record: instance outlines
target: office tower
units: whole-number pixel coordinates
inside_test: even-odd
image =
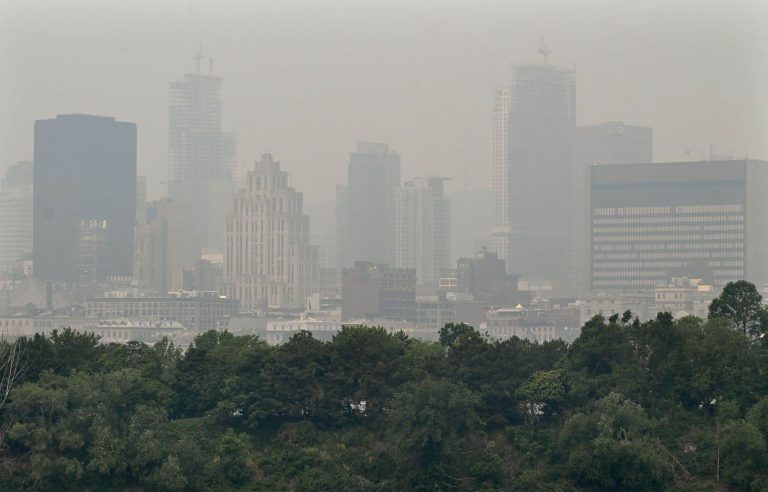
[[[594,291],[650,290],[659,285],[666,285],[672,277],[700,278],[706,283],[720,288],[730,281],[745,279],[755,282],[761,289],[768,279],[768,237],[766,233],[767,207],[763,193],[768,186],[768,163],[749,160],[609,165],[591,166],[591,261],[592,265],[591,286]]]
[[[269,154],[264,154],[247,175],[245,188],[236,193],[234,200],[234,211],[227,223],[227,244],[225,249],[224,274],[225,294],[240,301],[243,311],[252,312],[269,307],[303,307],[309,296],[317,291],[318,261],[318,248],[309,244],[309,216],[303,213],[303,195],[288,185],[288,175]]]
[[[561,292],[571,292],[573,254],[569,250],[573,228],[575,192],[573,183],[572,144],[575,122],[575,74],[573,70],[547,65],[514,65],[508,86],[496,92],[493,113],[493,226],[494,246],[500,257],[507,262],[508,271],[521,274],[525,277],[548,279],[557,284]]]
[[[606,122],[601,124],[576,127],[574,143],[574,158],[576,167],[577,211],[574,246],[576,253],[575,271],[576,279],[576,292],[581,296],[588,294],[590,290],[590,171],[591,165],[614,164],[632,164],[649,163],[653,161],[653,133],[651,128],[626,124],[622,122]]]
[[[185,270],[197,267],[200,260],[200,247],[197,240],[192,212],[186,203],[166,199],[146,204],[146,217],[136,226],[133,282],[135,286],[141,289],[163,294],[172,291],[184,290],[184,278]]]
[[[3,178],[0,182],[0,274],[21,274],[23,270],[23,261],[31,259],[32,251],[33,168],[32,162],[20,162],[15,165],[8,167]]]
[[[444,195],[444,182],[446,178],[436,177],[414,178],[396,190],[396,229],[395,233],[396,247],[395,268],[415,269],[417,282],[421,285],[436,285],[443,272],[451,268],[450,243],[450,202]]]
[[[355,261],[367,261],[384,264],[393,265],[395,260],[395,190],[400,184],[400,155],[390,150],[387,144],[380,143],[358,142],[356,151],[350,154],[347,186],[337,190],[337,230],[340,235],[337,239],[338,268],[351,267]]]
[[[414,269],[402,269],[360,261],[355,263],[352,268],[344,269],[342,275],[342,320],[350,320],[356,318],[381,318],[400,321],[404,320],[408,321],[416,319],[416,277]]]
[[[132,272],[133,244],[136,203],[136,124],[120,122],[111,117],[71,114],[58,116],[54,119],[36,121],[34,138],[33,261],[34,275],[40,279],[54,281],[95,280],[110,276],[130,276]]]
[[[183,80],[170,83],[169,100],[169,145],[168,194],[169,198],[188,203],[192,210],[203,247],[221,250],[224,244],[226,218],[230,211],[228,198],[233,193],[235,135],[222,131],[221,77],[196,73],[185,75]]]

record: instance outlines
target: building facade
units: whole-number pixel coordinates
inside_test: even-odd
[[[182,292],[174,295],[161,297],[115,297],[95,298],[86,300],[85,307],[86,316],[90,318],[106,319],[127,318],[163,321],[174,321],[179,323],[187,330],[198,332],[217,329],[230,318],[237,315],[240,309],[240,303],[235,299],[221,297],[215,292]]]
[[[438,279],[451,267],[450,204],[443,191],[445,178],[435,177],[413,179],[396,190],[396,226],[395,235],[396,249],[395,268],[415,269],[417,282],[421,285],[437,285]]]
[[[688,162],[591,166],[591,288],[596,291],[652,290],[658,285],[666,285],[672,277],[699,278],[719,289],[730,281],[745,279],[752,281],[761,289],[768,280],[768,237],[766,230],[768,215],[763,193],[768,185],[768,165],[762,161],[738,160],[726,161]]]
[[[350,154],[347,185],[337,190],[337,248],[338,268],[347,268],[352,266],[356,260],[391,265],[395,265],[395,197],[396,189],[400,184],[400,156],[383,143],[359,142],[356,151]]]
[[[235,195],[233,212],[227,223],[227,238],[224,262],[224,288],[227,296],[240,300],[244,312],[253,312],[272,307],[300,307],[305,305],[309,296],[317,291],[318,267],[318,248],[309,243],[309,216],[303,213],[303,195],[288,185],[288,173],[281,170],[278,162],[266,153],[247,175],[246,186]]]
[[[568,249],[573,230],[575,196],[573,182],[575,177],[572,162],[572,147],[575,124],[575,74],[573,70],[547,65],[514,65],[508,86],[496,92],[493,113],[493,146],[492,153],[493,183],[493,226],[494,248],[502,259],[506,260],[508,271],[531,277],[554,279],[562,292],[571,292],[574,255]]]
[[[185,289],[185,270],[198,267],[201,253],[192,210],[185,203],[168,199],[146,203],[146,219],[136,227],[135,241],[133,285],[140,289],[162,294]]]
[[[222,104],[221,95],[222,77],[196,73],[185,74],[183,80],[172,82],[169,89],[168,193],[169,198],[187,203],[192,210],[200,243],[204,247],[222,250],[224,243],[226,218],[230,211],[227,200],[221,200],[222,196],[230,196],[234,190],[235,156],[235,138],[233,134],[222,131]]]
[[[343,270],[342,279],[342,320],[347,320],[355,318],[381,318],[400,321],[412,321],[416,319],[416,281],[415,270],[392,268],[386,265],[375,264],[368,262],[356,262],[353,268]]]
[[[575,220],[576,232],[574,238],[574,249],[576,253],[575,271],[576,279],[576,292],[581,296],[589,294],[590,290],[590,167],[594,165],[619,164],[634,164],[651,163],[653,159],[653,133],[652,128],[626,124],[622,122],[606,122],[601,124],[580,126],[576,127],[574,143],[575,153],[576,178],[575,182],[577,197],[577,216]]]
[[[0,183],[0,275],[22,275],[24,270],[23,261],[31,259],[32,253],[33,186],[33,166],[31,162],[21,162],[9,167]]]
[[[33,267],[35,276],[43,280],[60,281],[71,281],[83,279],[97,279],[109,276],[130,276],[132,271],[134,228],[136,213],[136,124],[120,122],[111,117],[71,114],[35,122],[33,197]]]

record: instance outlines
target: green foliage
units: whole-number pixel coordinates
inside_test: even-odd
[[[714,304],[709,321],[691,317],[675,320],[666,312],[643,324],[630,313],[590,320],[572,346],[559,341],[539,344],[516,338],[495,342],[468,325],[446,325],[437,344],[415,340],[377,328],[346,328],[327,344],[304,332],[274,348],[256,338],[215,331],[200,334],[184,353],[165,340],[150,347],[139,343],[100,345],[96,336],[68,331],[16,341],[28,369],[17,379],[0,415],[0,490],[208,491],[335,490],[345,491],[446,490],[576,491],[643,490],[690,491],[768,490],[768,344],[755,341],[766,320],[751,286],[736,283]]]
[[[765,322],[766,318],[765,309],[762,305],[762,298],[754,284],[743,280],[734,282],[730,282],[724,287],[720,296],[713,300],[709,308],[709,319],[725,318],[733,328],[746,335],[756,336],[766,332]]]

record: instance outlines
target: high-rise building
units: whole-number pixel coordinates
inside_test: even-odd
[[[136,287],[156,293],[165,294],[172,291],[180,291],[185,289],[184,281],[185,269],[196,268],[200,260],[200,247],[197,242],[192,211],[185,203],[166,199],[146,204],[146,218],[136,226],[133,282]]]
[[[352,266],[355,261],[365,261],[393,265],[395,261],[395,190],[400,184],[400,155],[390,150],[388,144],[365,142],[358,142],[356,151],[350,154],[347,186],[337,190],[337,254],[340,262],[336,267],[343,268]]]
[[[169,100],[169,144],[168,197],[189,204],[193,212],[202,246],[222,250],[224,243],[226,218],[229,212],[228,201],[221,198],[232,195],[235,166],[235,139],[233,134],[222,131],[221,77],[197,73],[185,75],[183,80],[170,83]]]
[[[615,164],[632,164],[651,163],[653,159],[653,128],[625,124],[621,122],[606,122],[601,124],[576,127],[574,143],[574,158],[576,169],[576,177],[574,182],[577,192],[574,250],[576,254],[576,260],[574,264],[576,281],[575,290],[580,296],[587,295],[590,291],[590,179],[590,167],[594,165]]]
[[[417,282],[421,285],[436,285],[439,278],[451,268],[450,235],[450,202],[444,195],[444,182],[446,178],[436,177],[414,178],[396,190],[396,249],[395,268],[415,269]]]
[[[506,261],[508,270],[527,277],[552,279],[564,293],[571,291],[573,253],[568,253],[572,235],[575,196],[572,145],[575,122],[575,72],[571,69],[563,69],[548,65],[514,65],[508,86],[496,92],[493,115],[493,226],[494,246],[500,257]]]
[[[318,248],[310,244],[309,216],[303,213],[303,195],[288,184],[288,173],[280,169],[280,165],[268,154],[264,154],[247,175],[246,186],[234,196],[234,211],[227,223],[227,241],[224,264],[225,295],[240,300],[243,311],[253,312],[270,307],[299,307],[305,305],[308,297],[317,291],[318,263]]]
[[[71,114],[35,122],[33,198],[33,274],[41,280],[68,281],[83,279],[95,279],[111,276],[131,276],[132,270],[134,227],[136,216],[136,124],[120,122],[111,117]]]
[[[21,274],[23,270],[23,260],[31,259],[32,249],[33,167],[32,162],[19,162],[18,164],[8,167],[3,178],[0,182],[0,274]]]
[[[594,291],[652,290],[676,277],[698,278],[719,288],[731,281],[748,279],[762,288],[768,280],[768,206],[764,198],[768,183],[768,162],[749,160],[608,165],[591,166],[591,286]]]

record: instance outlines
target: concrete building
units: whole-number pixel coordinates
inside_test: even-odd
[[[24,260],[31,260],[32,252],[33,188],[33,167],[31,162],[20,162],[15,165],[8,167],[3,178],[0,182],[0,275],[24,275]]]
[[[359,142],[356,151],[350,154],[347,185],[337,190],[337,246],[338,268],[349,268],[357,261],[367,261],[375,263],[391,265],[395,265],[395,190],[400,184],[400,156],[383,143]]]
[[[665,286],[655,287],[654,292],[654,304],[651,310],[651,315],[661,312],[669,312],[676,318],[692,315],[707,320],[709,313],[709,305],[716,296],[716,292],[712,285],[706,285],[701,279],[675,278]]]
[[[768,186],[768,164],[759,160],[720,161],[609,165],[592,166],[591,171],[591,286],[594,291],[652,290],[667,283],[671,277],[699,278],[718,289],[730,281],[745,279],[752,281],[761,289],[768,281],[768,205],[763,197]]]
[[[400,269],[367,262],[356,262],[352,269],[344,269],[342,277],[342,320],[348,320],[354,318],[381,318],[399,321],[413,321],[416,317],[416,278],[414,269]]]
[[[606,122],[601,124],[580,126],[576,127],[574,144],[575,154],[577,203],[575,224],[576,228],[574,246],[577,260],[575,264],[576,292],[581,296],[589,294],[590,287],[590,169],[592,165],[652,163],[653,159],[653,133],[652,128],[626,124],[622,122]]]
[[[238,314],[240,310],[240,304],[238,300],[220,297],[217,292],[179,292],[166,297],[109,297],[88,299],[85,303],[85,313],[87,317],[102,319],[127,318],[138,318],[150,320],[169,321],[175,321],[179,323],[187,330],[194,332],[200,332],[217,329],[226,323],[229,318]]]
[[[162,294],[172,291],[185,290],[185,271],[199,265],[201,252],[192,209],[185,203],[168,199],[151,202],[145,206],[146,214],[144,221],[136,226],[135,240],[133,285],[142,290]]]
[[[168,198],[187,203],[191,208],[202,246],[222,251],[226,235],[226,218],[230,213],[228,200],[221,198],[230,196],[234,190],[235,152],[235,138],[233,134],[222,131],[222,105],[221,94],[222,78],[211,74],[207,75],[198,73],[184,75],[184,79],[170,83],[169,95]]]
[[[32,337],[36,334],[50,335],[54,330],[61,332],[69,328],[82,333],[92,333],[98,336],[100,344],[138,342],[149,344],[153,344],[166,337],[172,341],[177,336],[186,331],[179,322],[120,318],[116,319],[104,319],[68,317],[45,315],[31,317],[0,317],[0,337],[4,340],[15,339],[21,337]]]
[[[445,178],[435,177],[415,178],[396,190],[395,268],[415,269],[417,282],[420,285],[436,286],[439,278],[451,267],[450,203],[443,192]]]
[[[132,123],[120,122],[110,117],[70,114],[35,122],[33,225],[33,266],[35,276],[43,280],[59,281],[90,280],[113,276],[130,276],[132,272],[134,227],[136,215],[136,126]]]
[[[450,287],[451,283],[447,278],[443,280],[445,290],[471,294],[473,299],[485,302],[489,305],[514,305],[520,303],[524,303],[528,301],[527,295],[519,291],[518,284],[519,275],[507,273],[505,260],[499,258],[497,253],[489,251],[484,247],[472,258],[460,258],[457,262],[456,276],[454,289]]]
[[[575,258],[570,249],[574,216],[575,193],[573,184],[575,176],[572,164],[573,138],[575,126],[575,71],[548,65],[514,65],[512,69],[511,80],[505,88],[496,91],[493,115],[493,147],[492,152],[493,184],[493,226],[494,248],[506,263],[507,269],[524,277],[549,278],[555,282],[558,296],[572,291],[573,263]]]
[[[604,292],[592,294],[579,299],[576,303],[580,312],[580,327],[595,316],[601,315],[606,319],[614,315],[621,315],[627,311],[631,311],[633,315],[638,317],[642,321],[649,319],[655,305],[654,294],[652,290],[643,290],[639,291],[633,291],[606,293]]]
[[[485,331],[491,338],[501,340],[516,337],[540,343],[556,340],[561,340],[571,343],[580,335],[579,312],[576,307],[569,307],[557,309],[540,309],[518,305],[514,307],[497,308],[488,312]]]
[[[227,242],[224,261],[224,291],[227,296],[240,300],[243,311],[251,312],[277,307],[301,307],[305,305],[309,296],[317,291],[318,269],[318,247],[309,244],[310,219],[303,211],[303,195],[288,185],[288,173],[281,170],[278,162],[274,161],[270,154],[265,154],[248,174],[246,186],[235,195],[233,213],[227,224]]]

